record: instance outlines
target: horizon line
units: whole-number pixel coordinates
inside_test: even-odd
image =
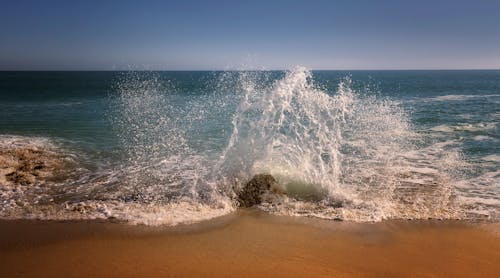
[[[281,69],[0,69],[0,72],[120,72],[118,71],[125,72],[129,71],[132,72],[146,71],[169,72],[188,72],[192,71],[205,72],[228,72],[251,71],[286,71],[292,69],[293,68]],[[410,68],[378,69],[374,68],[370,69],[315,69],[306,67],[307,70],[314,71],[498,71],[500,68],[428,68],[430,69],[422,68],[418,68],[414,69]]]

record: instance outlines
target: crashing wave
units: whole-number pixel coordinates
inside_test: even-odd
[[[152,225],[190,223],[230,213],[238,207],[238,193],[254,175],[271,174],[286,193],[265,198],[258,208],[281,215],[305,216],[354,221],[375,221],[390,219],[465,218],[466,214],[458,199],[455,186],[456,170],[464,166],[458,150],[445,144],[426,144],[423,135],[413,129],[406,111],[395,101],[355,91],[349,77],[340,80],[336,92],[330,92],[315,83],[311,72],[299,66],[278,78],[274,72],[232,72],[219,75],[213,92],[190,96],[176,91],[175,85],[152,74],[128,74],[114,86],[119,95],[112,100],[112,121],[121,141],[127,160],[98,171],[77,171],[79,176],[72,175],[65,180],[50,181],[50,186],[39,186],[29,194],[2,194],[2,218],[77,219],[117,219],[130,223]],[[53,148],[57,154],[65,154],[65,150]],[[10,143],[3,143],[2,149],[11,148]],[[207,127],[221,127],[215,131]]]

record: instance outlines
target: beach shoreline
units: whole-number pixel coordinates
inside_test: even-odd
[[[0,220],[0,277],[138,277],[161,276],[186,277],[252,277],[261,276],[288,277],[361,277],[414,276],[437,277],[492,277],[500,271],[500,225],[459,221],[385,221],[373,223],[363,223],[328,221],[310,218],[274,216],[254,209],[242,209],[232,214],[196,224],[167,227],[138,226],[100,221],[62,221]]]

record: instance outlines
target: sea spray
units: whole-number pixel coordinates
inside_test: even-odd
[[[282,202],[285,206],[280,207],[273,204],[264,204],[262,208],[280,213],[319,216],[327,218],[338,218],[357,221],[404,217],[408,218],[449,217],[456,214],[451,202],[452,191],[449,179],[437,160],[431,168],[438,168],[434,173],[426,176],[431,186],[427,186],[427,195],[414,195],[421,189],[407,180],[411,177],[417,179],[422,176],[419,172],[420,165],[405,155],[418,150],[419,135],[412,130],[407,113],[395,102],[388,99],[379,99],[374,96],[361,96],[352,89],[352,82],[348,76],[341,80],[335,93],[330,94],[316,86],[310,71],[299,67],[286,73],[284,77],[267,86],[256,83],[255,73],[243,73],[240,77],[244,94],[233,118],[234,130],[215,172],[235,183],[247,180],[255,174],[268,173],[277,178],[291,196]],[[410,188],[403,194],[405,198],[400,197],[402,188]],[[433,196],[434,191],[446,194]]]
[[[132,223],[141,223],[150,225],[188,223],[226,214],[236,209],[235,191],[256,174],[272,174],[288,194],[271,198],[259,205],[261,209],[278,214],[358,221],[375,221],[387,219],[463,218],[461,208],[456,205],[453,172],[461,163],[459,151],[446,146],[425,144],[425,134],[417,131],[410,122],[409,114],[398,102],[356,89],[350,77],[342,78],[335,89],[325,89],[315,81],[313,74],[305,68],[298,67],[286,72],[251,71],[214,73],[204,87],[193,93],[179,90],[175,81],[163,79],[158,73],[144,72],[123,74],[114,87],[116,94],[110,102],[110,118],[126,158],[101,171],[88,171],[85,177],[57,185],[57,196],[52,203],[43,206],[33,205],[29,209],[17,207],[2,212],[2,217],[34,217],[46,219],[70,219],[115,218]]]
[[[128,164],[120,166],[124,176],[117,188],[119,199],[157,206],[171,206],[177,202],[185,209],[190,203],[193,207],[206,206],[205,211],[210,215],[220,215],[220,212],[207,212],[211,208],[224,211],[234,209],[230,200],[226,199],[218,192],[215,184],[210,183],[212,159],[209,150],[205,151],[200,149],[199,139],[195,136],[203,132],[203,120],[208,117],[207,110],[210,106],[217,107],[215,103],[219,98],[196,95],[193,99],[186,101],[187,96],[180,94],[176,90],[175,86],[168,80],[161,80],[155,73],[128,73],[117,84],[116,88],[119,93],[118,97],[115,101],[117,113],[113,119],[122,143],[128,154]]]

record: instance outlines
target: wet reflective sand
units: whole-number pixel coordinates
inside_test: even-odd
[[[0,277],[156,277],[160,276],[189,277],[336,277],[352,276],[375,277],[400,276],[451,277],[495,277],[500,271],[500,225],[447,221],[389,221],[377,223],[353,223],[273,216],[249,209],[199,224],[173,227],[151,227],[99,222],[0,221]]]

